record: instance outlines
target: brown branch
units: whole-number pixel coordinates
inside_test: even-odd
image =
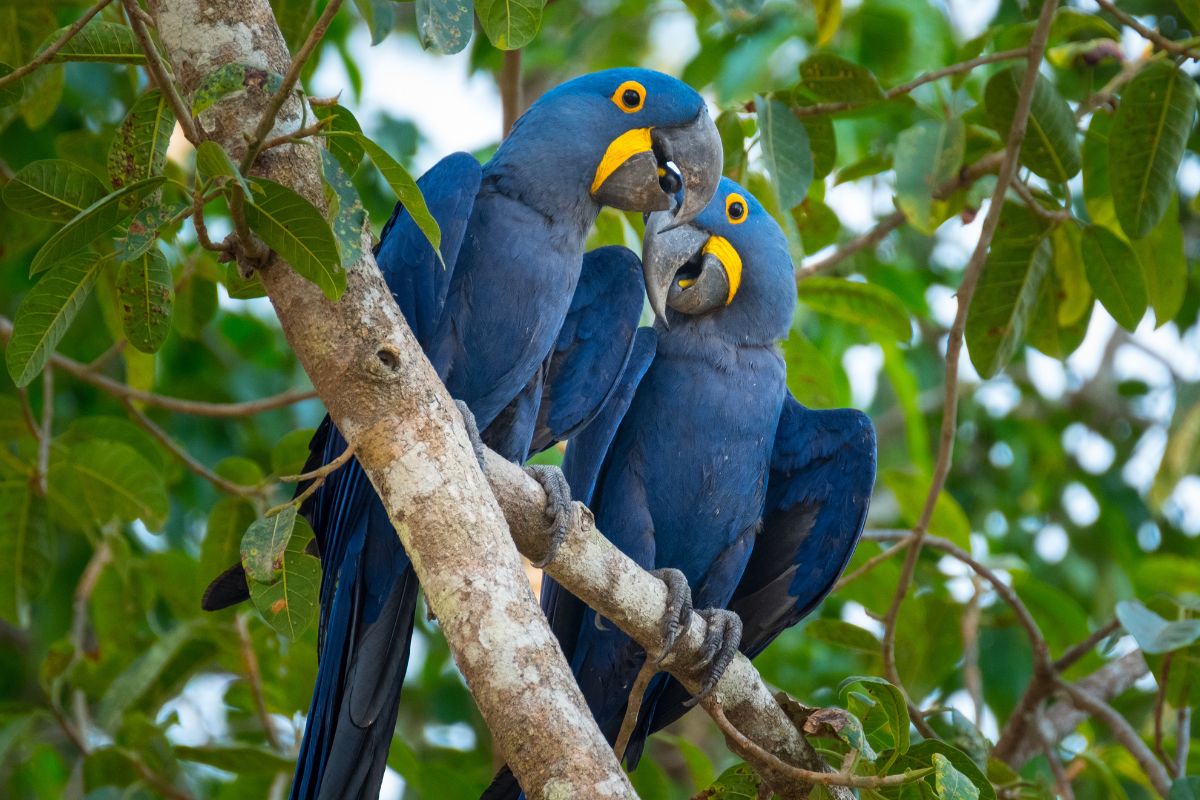
[[[293,390],[258,400],[233,403],[219,403],[189,400],[161,395],[134,388],[92,370],[88,366],[59,354],[50,356],[49,364],[118,398],[130,400],[180,413],[198,416],[225,418],[248,416],[282,408],[318,396],[314,390]],[[12,322],[0,315],[0,339],[7,341],[12,335]]]
[[[279,88],[269,101],[255,129],[240,166],[241,170],[244,174],[249,172],[264,143],[276,124],[278,115],[298,83],[302,69],[322,40],[342,4],[342,0],[330,0],[299,50],[294,56]]]
[[[83,16],[66,29],[63,34],[46,48],[39,53],[28,63],[15,69],[10,73],[0,78],[0,88],[13,84],[52,60],[55,55],[73,38],[82,30],[92,18],[107,6],[113,0],[101,0],[89,8]]]
[[[914,538],[910,535],[899,540],[892,546],[871,557],[861,565],[853,571],[845,574],[835,583],[832,593],[836,593],[850,583],[868,573],[880,564],[903,552],[911,545]]]
[[[328,116],[294,132],[278,136],[268,140],[263,144],[261,150],[266,151],[287,144],[294,143],[313,136],[319,133],[333,122],[334,117]]]
[[[331,461],[314,470],[294,475],[282,476],[278,479],[282,482],[296,483],[308,480],[322,480],[340,468],[353,457],[356,447],[352,444],[346,447],[341,454]]]
[[[240,652],[248,684],[251,690],[260,724],[272,748],[277,752],[285,752],[266,706],[260,667],[248,629],[247,614],[238,613],[235,617],[234,623],[240,646]]]
[[[906,557],[891,605],[883,620],[882,658],[885,676],[903,690],[895,659],[895,640],[898,616],[910,586],[934,509],[949,473],[957,425],[958,371],[968,310],[998,224],[1006,192],[1017,170],[1019,152],[1025,135],[1035,82],[1058,0],[1045,0],[1029,45],[1026,70],[1022,80],[1008,138],[998,173],[998,178],[976,247],[966,267],[958,295],[958,309],[948,338],[944,409],[933,479],[920,517],[913,529],[915,540]]]
[[[1075,707],[1090,714],[1105,725],[1121,745],[1133,756],[1160,796],[1165,797],[1170,792],[1171,780],[1165,768],[1156,758],[1127,720],[1109,704],[1080,686],[1059,680],[1058,688]]]
[[[1064,672],[1092,651],[1100,642],[1121,628],[1120,623],[1116,618],[1099,628],[1078,644],[1073,646],[1063,653],[1054,663],[1055,671]]]
[[[1153,750],[1163,764],[1167,766],[1168,770],[1173,770],[1173,761],[1167,755],[1163,745],[1163,720],[1166,704],[1166,696],[1173,654],[1169,651],[1163,658],[1161,669],[1161,675],[1156,677],[1158,685],[1156,693],[1153,715]]]
[[[103,352],[87,364],[88,369],[94,371],[98,371],[102,369],[106,366],[117,356],[123,352],[128,343],[126,339],[118,339]]]
[[[146,57],[146,68],[153,82],[170,104],[186,138],[195,146],[200,145],[204,138],[192,115],[190,107],[180,95],[146,27],[143,16],[136,0],[123,0],[124,5],[131,28]]]
[[[52,437],[52,427],[54,407],[54,394],[53,367],[47,364],[43,371],[43,385],[42,416],[38,439],[37,469],[36,473],[39,491],[44,498],[48,492],[48,479],[50,448]]]
[[[980,576],[974,575],[972,579],[972,594],[962,618],[961,623],[963,642],[963,683],[972,703],[975,724],[980,725],[983,718],[984,701],[983,696],[983,682],[979,659],[979,633],[982,614],[981,607],[982,586]]]
[[[1035,197],[1030,187],[1018,177],[1014,177],[1011,186],[1026,206],[1038,216],[1052,223],[1057,224],[1068,221],[1072,218],[1070,211],[1061,209],[1056,210],[1047,208]]]
[[[521,51],[517,49],[503,51],[503,64],[499,84],[502,101],[502,136],[506,138],[520,114],[522,106]]]
[[[1097,5],[1114,16],[1124,25],[1136,31],[1139,35],[1155,44],[1159,48],[1173,55],[1179,56],[1194,60],[1200,60],[1200,54],[1163,36],[1161,33],[1142,24],[1134,17],[1119,9],[1110,0],[1096,0]]]
[[[1057,741],[1052,741],[1046,732],[1039,718],[1039,723],[1035,727],[1036,734],[1055,780],[1057,793],[1061,800],[1074,800],[1071,779],[1058,755],[1057,748]]]
[[[1177,710],[1176,750],[1175,754],[1174,773],[1177,777],[1186,776],[1190,741],[1191,719],[1191,708],[1185,705]]]

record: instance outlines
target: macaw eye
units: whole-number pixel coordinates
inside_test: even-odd
[[[661,187],[665,194],[674,195],[683,188],[682,178],[674,162],[668,161],[665,166],[658,169],[660,187]]]
[[[644,104],[646,94],[646,90],[639,82],[630,80],[623,83],[617,88],[611,97],[612,101],[623,111],[627,113],[634,113],[641,110]]]
[[[733,224],[739,224],[745,220],[747,213],[747,205],[744,198],[740,195],[736,193],[731,193],[726,199],[726,213],[728,221]]]

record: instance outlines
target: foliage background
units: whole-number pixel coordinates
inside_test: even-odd
[[[215,419],[137,406],[200,462],[253,491],[231,496],[184,466],[115,398],[56,369],[47,496],[36,488],[37,440],[25,416],[41,421],[46,385],[36,379],[24,394],[0,375],[0,766],[0,795],[15,797],[259,796],[286,788],[297,730],[315,676],[315,627],[286,638],[251,609],[202,616],[198,600],[208,579],[236,559],[242,532],[262,509],[291,493],[272,479],[296,471],[322,410],[313,399],[245,418]],[[984,100],[988,80],[1008,63],[991,64],[881,103],[871,80],[856,72],[825,86],[799,66],[816,53],[837,54],[891,88],[930,70],[1024,44],[1039,6],[998,2],[981,38],[965,41],[942,4],[920,0],[828,2],[557,0],[543,10],[538,35],[521,50],[524,100],[580,71],[654,61],[675,47],[651,36],[686,29],[699,46],[680,72],[720,109],[728,172],[769,200],[792,239],[797,265],[829,264],[830,245],[851,240],[900,207],[906,220],[877,245],[831,265],[840,282],[803,281],[795,329],[785,348],[793,392],[811,406],[863,405],[879,428],[881,476],[869,528],[892,529],[915,524],[935,458],[953,296],[978,230],[988,178],[943,200],[930,197],[929,172],[946,178],[1002,144],[1004,114]],[[1139,599],[1167,619],[1189,619],[1199,607],[1200,443],[1200,274],[1194,268],[1199,151],[1191,137],[1168,214],[1115,283],[1128,289],[1132,270],[1175,269],[1178,298],[1145,297],[1127,332],[1091,296],[1107,294],[1057,240],[1043,296],[1019,312],[1028,324],[1008,367],[987,382],[965,365],[954,467],[930,531],[969,549],[1016,588],[1056,656],[1113,619],[1118,602]],[[221,402],[254,400],[308,384],[263,302],[230,299],[245,290],[202,248],[187,223],[163,238],[175,290],[170,332],[156,354],[123,347],[115,270],[105,271],[57,349],[67,356],[160,395]],[[1032,676],[1033,653],[1010,608],[953,559],[924,554],[896,633],[902,683],[920,706],[960,709],[939,715],[944,735],[986,765],[984,736],[996,739]],[[20,102],[0,108],[0,181],[38,159],[64,158],[106,178],[110,142],[147,80],[133,64],[54,63],[34,76]],[[494,768],[490,740],[433,624],[422,620],[390,762],[407,797],[474,798]],[[844,703],[836,688],[847,675],[881,675],[878,621],[893,598],[902,559],[893,557],[847,585],[755,662],[770,683],[815,706]],[[1146,42],[1084,2],[1059,12],[1045,79],[1075,107],[1148,52]],[[384,49],[407,37],[451,48],[467,34],[420,26],[440,3],[360,0],[342,12],[306,72],[348,76],[340,102],[354,112],[371,58],[355,49],[364,25]],[[690,798],[735,761],[706,717],[694,713],[654,741],[634,780],[642,798]],[[1103,725],[1088,723],[1056,748],[1078,798],[1153,797],[1143,772]],[[28,264],[53,227],[0,204],[0,312],[11,321],[33,283]],[[54,29],[79,17],[83,7],[68,1],[33,8],[0,0],[0,63],[23,64]],[[411,120],[365,113],[359,118],[371,136],[404,164],[446,151]],[[1038,196],[1084,221],[1112,224],[1111,210],[1072,172],[1069,181],[1030,179]],[[1179,641],[1166,697],[1166,745],[1174,753],[1178,715],[1200,689],[1191,678],[1200,651],[1186,633]],[[1137,0],[1120,5],[1172,39],[1186,40],[1200,23],[1187,0]],[[1150,742],[1158,683],[1148,676],[1112,702]],[[378,232],[395,198],[374,169],[362,168],[353,180]],[[316,0],[276,0],[273,5],[294,50],[316,17]],[[506,57],[477,29],[467,43],[470,71],[500,80]],[[605,211],[592,242],[638,244],[638,219]],[[1077,679],[1140,644],[1118,633],[1066,673]],[[1022,768],[1027,796],[1054,795],[1050,763],[1041,755]],[[794,120],[788,109],[846,99],[871,101],[865,110]],[[1100,168],[1083,139],[1088,117],[1072,137],[1086,177]],[[165,174],[185,180],[192,168],[187,148],[172,149]],[[217,205],[208,212],[214,236],[229,229]],[[882,549],[863,543],[851,571]],[[80,479],[78,463],[111,481]],[[981,690],[968,685],[977,659]],[[1164,656],[1149,659],[1161,682]]]

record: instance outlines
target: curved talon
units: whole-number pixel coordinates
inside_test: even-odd
[[[693,707],[710,694],[715,688],[721,677],[737,653],[742,633],[742,622],[739,616],[733,611],[709,608],[695,612],[706,620],[707,626],[704,642],[699,657],[693,666],[694,670],[705,673],[700,692],[683,704],[687,707]]]
[[[661,651],[654,661],[655,665],[661,663],[672,650],[679,636],[689,624],[693,610],[690,587],[683,573],[674,568],[663,568],[649,572],[663,581],[667,589],[667,605],[662,622],[664,643]]]
[[[525,472],[539,482],[548,497],[544,515],[551,521],[548,533],[549,543],[545,556],[532,565],[538,568],[543,568],[553,561],[574,524],[576,511],[569,486],[560,468],[548,465],[532,465],[525,467]]]
[[[486,473],[485,459],[486,455],[486,447],[483,442],[473,413],[464,401],[456,399],[454,402],[460,413],[480,469]]]

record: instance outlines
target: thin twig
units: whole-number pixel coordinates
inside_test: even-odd
[[[963,640],[963,679],[964,687],[971,699],[974,716],[974,721],[977,726],[982,723],[984,705],[982,677],[979,660],[979,631],[982,614],[981,609],[982,588],[980,575],[972,575],[973,592],[962,617],[961,624]]]
[[[43,371],[43,385],[42,416],[38,439],[37,478],[40,495],[44,497],[48,494],[48,475],[54,404],[53,368],[48,363]]]
[[[128,343],[126,339],[118,339],[107,349],[87,364],[87,368],[94,371],[98,371],[102,369],[118,355],[123,352]]]
[[[1042,725],[1040,714],[1035,729],[1043,751],[1055,780],[1057,793],[1062,800],[1074,800],[1071,780],[1058,755],[1056,742],[1050,740]]]
[[[181,461],[190,471],[209,482],[222,491],[236,496],[261,499],[265,497],[265,489],[261,486],[247,486],[235,483],[215,473],[193,457],[185,448],[176,442],[160,427],[141,411],[126,397],[121,400],[129,413],[137,424],[148,432]]]
[[[1153,712],[1153,750],[1160,760],[1168,769],[1173,771],[1173,762],[1167,755],[1163,745],[1163,716],[1165,712],[1166,698],[1173,653],[1168,652],[1163,658],[1160,676],[1156,676],[1158,685]]]
[[[40,428],[34,416],[27,389],[26,387],[20,387],[17,391],[20,402],[23,420],[26,427],[35,440],[40,440],[41,433]]]
[[[246,614],[239,613],[235,617],[235,627],[239,640],[241,657],[246,671],[246,676],[255,704],[260,723],[271,746],[277,752],[283,752],[283,748],[271,717],[266,706],[261,671],[249,633]]]
[[[1037,215],[1055,224],[1069,221],[1072,217],[1070,212],[1062,209],[1054,210],[1047,208],[1034,196],[1030,187],[1017,176],[1012,182],[1011,186],[1027,207]]]
[[[192,116],[190,108],[180,95],[147,29],[143,18],[133,9],[137,9],[137,0],[123,0],[131,28],[146,57],[146,67],[155,85],[167,99],[172,108],[185,136],[193,145],[198,146],[203,140],[203,136]]]
[[[52,60],[55,55],[97,14],[107,6],[113,0],[101,0],[91,7],[56,40],[45,49],[38,53],[33,60],[0,78],[0,88],[13,84]]]
[[[1054,663],[1055,671],[1064,672],[1088,654],[1100,642],[1111,635],[1120,628],[1120,623],[1116,618],[1095,631],[1084,640],[1068,649]]]
[[[1125,26],[1133,29],[1144,38],[1150,41],[1160,48],[1172,54],[1194,60],[1200,60],[1200,54],[1163,36],[1161,33],[1142,24],[1134,17],[1119,9],[1110,0],[1096,0],[1097,5],[1114,16]]]
[[[1121,745],[1133,756],[1156,790],[1163,797],[1167,796],[1170,790],[1171,780],[1165,768],[1156,758],[1127,720],[1109,704],[1084,689],[1065,681],[1059,680],[1057,684],[1058,688],[1075,707],[1090,714],[1106,726]]]
[[[314,390],[292,390],[270,397],[238,403],[218,403],[189,400],[161,395],[134,388],[92,370],[88,366],[59,354],[53,354],[49,360],[49,364],[118,398],[127,399],[189,415],[224,418],[248,416],[281,408],[318,396]],[[0,339],[7,341],[12,335],[12,322],[0,315]]]
[[[843,588],[850,583],[868,573],[880,564],[903,552],[914,541],[910,535],[898,541],[892,546],[873,556],[853,571],[845,574],[836,582],[832,591],[836,592]]]
[[[506,138],[511,130],[513,125],[521,113],[522,101],[521,62],[521,50],[504,50],[503,57],[503,64],[499,84],[502,101],[502,136]]]
[[[631,688],[624,717],[613,748],[618,762],[623,762],[630,739],[636,727],[645,693],[650,681],[658,671],[657,665],[648,654],[646,660],[640,669]]]
[[[1097,92],[1092,94],[1077,106],[1075,116],[1077,121],[1082,120],[1088,113],[1110,103],[1119,89],[1131,80],[1140,70],[1149,59],[1134,59],[1125,63],[1117,74],[1103,87]]]
[[[318,468],[308,472],[292,475],[282,476],[278,479],[282,482],[296,483],[308,480],[324,479],[338,469],[352,458],[356,450],[356,444],[349,444],[338,457]]]
[[[279,88],[270,100],[252,136],[240,166],[243,174],[248,174],[264,143],[276,124],[277,116],[297,85],[302,69],[324,36],[334,17],[342,4],[342,0],[331,0],[328,4],[294,58]]]
[[[1176,748],[1174,773],[1177,778],[1186,775],[1190,741],[1191,719],[1191,708],[1185,705],[1177,710]]]
[[[294,132],[275,137],[265,142],[262,147],[263,152],[285,144],[293,143],[320,133],[323,129],[333,123],[333,116],[328,116]]]
[[[957,427],[958,373],[968,310],[998,224],[1006,192],[1016,172],[1019,152],[1025,135],[1035,82],[1058,0],[1045,0],[1028,48],[1027,65],[1022,81],[995,187],[976,247],[967,265],[958,293],[958,309],[948,338],[946,364],[945,398],[938,453],[931,484],[921,515],[913,529],[915,540],[906,557],[891,605],[883,620],[884,632],[881,651],[885,676],[903,690],[895,659],[895,639],[899,612],[908,593],[934,508],[944,486],[950,469]],[[1049,661],[1048,654],[1043,651],[1039,660]]]
[[[225,242],[217,243],[212,240],[209,234],[204,216],[203,208],[205,199],[198,189],[193,192],[193,205],[191,215],[198,242],[203,249],[220,253],[228,253],[232,248]]]

